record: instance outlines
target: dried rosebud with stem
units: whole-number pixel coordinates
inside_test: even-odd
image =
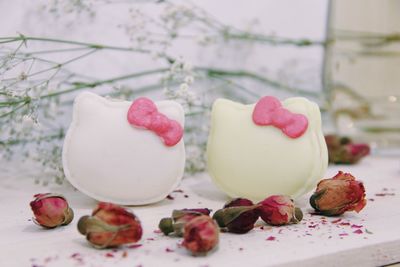
[[[171,217],[166,218],[162,218],[159,223],[159,229],[166,235],[173,234],[177,236],[183,236],[183,229],[186,223],[192,219],[199,216],[203,215],[207,215],[207,217],[210,213],[212,211],[206,208],[201,208],[199,209],[189,209],[173,210],[172,215]]]
[[[357,180],[349,173],[344,173],[340,170],[333,178],[321,180],[318,184],[316,190],[310,198],[310,205],[315,209],[317,214],[331,216],[340,215],[347,211],[354,211],[359,212],[366,206],[365,191],[363,183]]]
[[[61,195],[57,194],[50,193],[38,194],[34,195],[35,199],[29,203],[34,214],[34,218],[33,221],[37,224],[42,226],[46,228],[54,228],[58,226],[65,225],[69,224],[73,219],[74,215],[73,210],[69,206],[66,198]]]
[[[336,135],[326,135],[325,138],[327,145],[328,149],[329,161],[336,164],[355,164],[370,153],[370,148],[368,144],[360,143],[354,143],[350,138],[346,137],[340,137]]]
[[[216,222],[210,217],[206,215],[202,215],[194,218],[187,222],[184,227],[183,235],[184,239],[182,245],[194,255],[200,255],[205,254],[210,251],[216,247],[219,241],[219,228]]]
[[[283,225],[297,223],[301,221],[303,217],[303,214],[300,208],[296,207],[293,200],[289,196],[281,195],[273,195],[261,201],[258,205],[259,214],[263,221],[271,225]]]
[[[140,240],[142,236],[142,228],[139,219],[132,213],[120,206],[110,203],[100,202],[93,212],[91,216],[85,216],[81,217],[78,223],[78,229],[81,234],[85,235],[88,241],[96,248],[103,248],[114,247],[130,243],[134,243]]]
[[[219,210],[214,213],[213,217],[221,228],[225,229],[229,232],[241,234],[246,233],[253,229],[255,222],[259,219],[258,209],[256,205],[250,200],[243,198],[236,198],[226,203],[223,208]]]

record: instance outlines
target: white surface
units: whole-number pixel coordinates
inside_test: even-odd
[[[252,119],[254,105],[245,105],[225,99],[219,99],[213,105],[211,117],[211,128],[207,146],[208,167],[211,175],[217,185],[232,197],[244,197],[258,201],[263,200],[267,195],[284,194],[296,197],[303,195],[313,189],[326,170],[328,161],[327,149],[321,126],[321,117],[319,107],[314,103],[304,98],[289,98],[282,102],[282,106],[295,113],[306,115],[308,122],[308,127],[302,136],[295,138],[288,137],[279,129],[272,126],[257,126]]]
[[[137,128],[129,124],[126,113],[133,102],[107,99],[89,92],[83,92],[75,99],[73,111],[73,120],[66,136],[63,149],[63,165],[66,176],[73,186],[92,197],[98,200],[130,205],[136,205],[153,203],[161,200],[174,190],[183,176],[185,161],[185,151],[183,138],[174,146],[169,147],[164,144],[160,137],[151,131]],[[171,119],[175,120],[184,128],[184,111],[180,104],[174,101],[159,101],[155,103],[159,111]]]
[[[115,252],[111,250],[96,250],[89,246],[76,229],[77,218],[89,213],[96,203],[77,192],[64,187],[52,186],[48,187],[34,186],[23,172],[17,177],[8,177],[3,172],[0,184],[0,208],[2,212],[2,218],[0,222],[0,266],[40,266],[44,267],[61,266],[164,266],[297,266],[374,266],[400,261],[400,209],[400,158],[378,158],[369,157],[356,166],[330,166],[325,177],[331,177],[339,170],[347,171],[364,181],[369,199],[373,198],[361,213],[349,213],[341,217],[343,222],[349,222],[350,226],[331,223],[338,218],[327,218],[327,224],[321,224],[321,217],[308,215],[310,208],[306,198],[299,199],[298,203],[306,213],[305,218],[301,224],[282,227],[270,227],[258,228],[244,235],[222,233],[220,237],[220,244],[217,250],[205,257],[192,257],[176,246],[182,239],[168,237],[152,232],[157,228],[158,220],[162,217],[168,216],[173,208],[208,207],[215,210],[221,207],[227,198],[215,188],[206,175],[184,179],[180,187],[185,193],[173,193],[174,200],[165,200],[155,205],[131,208],[141,219],[144,229],[144,235],[139,248],[122,248]],[[31,212],[28,204],[35,192],[63,192],[77,215],[71,225],[53,230],[44,230],[30,222]],[[351,224],[362,225],[362,234],[353,233],[357,228],[351,228]],[[70,257],[74,253],[80,253],[82,262]],[[277,237],[275,241],[266,241],[269,236]],[[105,257],[106,253],[112,253],[115,257]],[[384,192],[387,196],[375,196]],[[123,257],[124,250],[128,256]],[[367,228],[372,234],[366,233]],[[173,252],[167,252],[167,247]],[[344,233],[349,235],[338,236]]]

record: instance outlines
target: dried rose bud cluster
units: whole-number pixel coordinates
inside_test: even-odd
[[[354,211],[359,212],[366,206],[365,191],[363,183],[357,180],[350,174],[339,171],[333,178],[321,180],[318,184],[316,191],[311,195],[310,202],[311,206],[315,209],[317,214],[332,216],[340,215],[347,211]]]
[[[211,210],[206,208],[173,210],[171,217],[161,219],[159,223],[160,230],[167,236],[183,237],[182,245],[194,255],[205,254],[216,248],[219,242],[219,231],[223,231],[240,234],[246,233],[253,229],[256,222],[260,217],[267,224],[277,226],[299,223],[303,217],[301,209],[295,206],[294,202],[289,196],[281,195],[272,195],[255,204],[251,200],[243,198],[232,199],[210,217]],[[100,202],[93,211],[91,216],[86,215],[80,218],[78,224],[78,231],[96,248],[108,248],[137,242],[141,239],[143,231],[139,219],[131,212],[121,206],[110,203]],[[318,184],[316,190],[310,198],[310,203],[318,215],[335,216],[340,215],[347,211],[353,211],[360,212],[366,204],[364,183],[356,180],[351,174],[339,171],[333,178],[321,180]],[[34,222],[46,228],[52,228],[68,224],[73,220],[74,214],[65,197],[57,194],[48,193],[34,195],[35,199],[30,203],[34,216]]]
[[[222,209],[216,211],[211,219],[209,209],[190,209],[174,210],[171,217],[161,219],[159,223],[160,230],[166,235],[183,236],[183,246],[194,254],[204,254],[210,251],[216,247],[219,241],[219,233],[220,229],[229,232],[241,234],[246,233],[254,228],[255,223],[260,217],[266,222],[272,225],[282,225],[294,223],[298,223],[302,218],[302,213],[300,209],[295,206],[293,200],[286,196],[276,195],[269,197],[257,204],[255,204],[250,200],[243,198],[236,198],[226,203]]]
[[[328,148],[329,162],[337,164],[355,164],[361,159],[366,156],[370,153],[370,148],[368,144],[360,143],[354,143],[350,138],[346,137],[340,137],[336,135],[326,135],[325,139]]]
[[[293,200],[290,197],[282,195],[272,195],[257,204],[255,204],[250,200],[242,198],[237,198],[232,200],[225,204],[223,208],[215,212],[213,217],[218,223],[221,228],[233,233],[245,233],[253,229],[255,224],[259,217],[265,222],[271,225],[275,225],[277,226],[301,222],[303,216],[300,208],[295,207]]]
[[[142,233],[142,228],[140,222],[136,216],[122,207],[115,204],[100,202],[94,210],[91,216],[85,216],[81,217],[78,223],[78,229],[81,234],[85,235],[88,241],[96,248],[103,248],[114,247],[125,244],[137,242],[141,239]],[[73,220],[74,214],[65,197],[57,194],[47,193],[45,194],[38,194],[34,195],[35,199],[30,204],[35,217],[34,222],[46,228],[54,228],[58,226],[69,224]]]

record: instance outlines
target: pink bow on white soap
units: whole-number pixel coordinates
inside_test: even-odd
[[[301,114],[293,113],[283,107],[281,103],[277,98],[270,96],[265,96],[260,99],[255,106],[252,116],[253,120],[255,124],[263,126],[270,125],[274,126],[278,128],[289,137],[294,138],[300,137],[306,130],[308,126],[308,118]]]
[[[129,123],[135,126],[146,129],[152,131],[160,137],[161,137],[165,145],[169,146],[173,146],[177,144],[181,139],[183,135],[183,129],[179,123],[175,120],[170,119],[166,116],[158,111],[156,106],[153,101],[144,97],[142,97],[135,100],[130,107],[127,114],[127,118]]]

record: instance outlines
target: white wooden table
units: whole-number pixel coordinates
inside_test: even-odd
[[[33,184],[32,179],[26,179],[23,172],[16,176],[0,172],[0,266],[5,267],[20,266],[37,267],[72,266],[227,266],[375,266],[400,262],[400,157],[368,157],[356,166],[330,166],[325,177],[331,177],[339,170],[350,172],[365,183],[368,201],[366,208],[360,214],[348,213],[339,218],[327,218],[309,215],[310,208],[307,196],[296,201],[306,214],[301,224],[281,227],[268,227],[259,220],[258,227],[247,234],[241,235],[225,233],[221,234],[219,248],[205,257],[192,257],[183,249],[179,247],[180,238],[166,237],[156,231],[159,219],[169,215],[173,209],[203,207],[207,207],[215,210],[221,207],[226,200],[225,196],[215,188],[206,174],[184,179],[179,188],[184,191],[171,194],[174,199],[167,199],[155,205],[130,208],[141,218],[144,234],[139,246],[122,248],[115,250],[94,250],[77,231],[76,224],[79,217],[90,213],[96,202],[67,186],[52,185],[45,187]],[[35,192],[62,192],[69,200],[76,217],[70,225],[52,230],[44,230],[32,223],[29,204]]]

